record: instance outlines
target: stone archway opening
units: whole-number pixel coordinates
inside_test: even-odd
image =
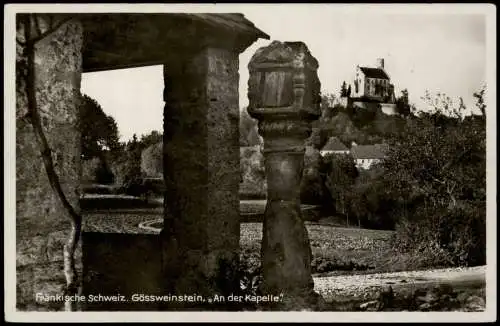
[[[159,63],[163,65],[163,102],[163,169],[165,188],[163,229],[159,236],[146,235],[122,236],[115,235],[114,246],[108,236],[105,241],[98,240],[96,234],[83,234],[84,269],[90,262],[107,256],[116,263],[107,265],[102,274],[113,275],[111,291],[120,283],[127,293],[146,292],[152,294],[172,293],[187,294],[195,289],[202,295],[223,294],[238,285],[236,276],[221,276],[237,266],[239,247],[239,207],[238,188],[239,182],[238,115],[238,55],[259,37],[268,37],[253,27],[241,14],[173,14],[167,15],[125,15],[92,17],[88,22],[84,20],[85,44],[83,66],[84,71],[92,71],[150,65]],[[149,310],[181,309],[189,306],[176,303],[175,307],[147,304],[142,307]],[[111,19],[113,26],[113,37],[103,35],[102,29]],[[96,289],[96,282],[92,281],[88,293]],[[103,251],[93,247],[100,244],[105,244]],[[119,277],[122,270],[127,270],[127,276]],[[92,30],[97,20],[102,25]],[[114,304],[112,310],[124,308]],[[133,309],[143,309],[137,303]],[[86,251],[86,244],[92,244]]]
[[[76,251],[76,266],[83,278],[83,294],[126,295],[139,292],[185,294],[195,288],[201,294],[227,293],[237,280],[226,274],[236,262],[239,245],[239,210],[238,189],[239,183],[238,110],[238,54],[259,38],[270,38],[239,14],[180,14],[41,14],[33,28],[43,30],[61,15],[64,19],[35,49],[37,87],[44,124],[52,154],[62,163],[55,169],[72,206],[78,208],[80,159],[78,142],[79,133],[75,126],[81,79],[81,73],[162,64],[164,80],[164,177],[166,185],[164,227],[160,236],[142,237],[135,234],[101,234],[92,231],[81,235],[82,248]],[[41,170],[30,164],[39,160],[38,153],[29,124],[17,123],[17,153],[24,153],[17,166],[17,196],[17,229],[21,230],[30,224],[25,246],[18,246],[18,257],[38,246],[29,234],[44,223],[37,216],[50,216],[64,238],[67,213],[51,190]],[[18,295],[26,298],[23,307],[33,307],[34,292],[59,294],[64,285],[64,278],[51,279],[53,287],[33,290],[36,286],[46,284],[42,276],[51,272],[41,265],[48,261],[55,266],[62,266],[60,252],[55,257],[37,256],[28,263],[35,267],[28,277],[36,284],[20,284]],[[167,306],[118,304],[114,302],[103,310],[154,310],[173,309]],[[25,91],[21,82],[17,89],[17,122],[24,121]],[[55,234],[43,234],[42,248],[52,246],[57,253],[64,242],[46,242]],[[34,303],[42,310],[60,310],[57,306]],[[94,270],[87,268],[99,260],[104,270]],[[84,305],[83,310],[103,309],[102,305],[91,307]],[[24,58],[20,47],[17,62],[22,62]],[[190,307],[177,305],[178,310]],[[36,200],[42,205],[32,205]]]
[[[108,202],[112,208],[130,208],[136,206],[140,208],[162,208],[163,192],[162,138],[163,130],[162,120],[164,103],[161,95],[163,91],[163,65],[157,65],[132,68],[82,73],[81,93],[84,97],[83,109],[80,113],[83,126],[82,131],[82,149],[87,153],[82,153],[82,190],[85,196],[82,208],[108,208],[104,205]],[[154,211],[163,215],[163,209]],[[99,204],[98,200],[103,200],[103,204]]]
[[[80,200],[83,220],[82,237],[82,273],[83,279],[82,294],[87,297],[98,294],[111,295],[121,292],[126,296],[143,288],[146,293],[161,294],[156,282],[161,279],[160,268],[160,249],[157,233],[140,227],[142,223],[152,219],[158,220],[163,219],[163,166],[155,167],[162,176],[146,174],[143,168],[142,155],[146,147],[162,140],[163,126],[163,66],[157,65],[120,69],[106,70],[82,73],[81,93],[89,96],[100,104],[104,113],[113,118],[117,124],[119,134],[123,135],[120,146],[113,151],[105,149],[97,159],[88,160],[82,159],[82,173],[81,186],[84,191]],[[113,183],[99,184],[101,180],[89,180],[96,167],[96,161],[106,167],[114,178]],[[81,307],[82,310],[117,310],[130,309],[130,305],[93,302]],[[152,129],[157,132],[159,137],[153,137],[154,133],[149,133],[150,141],[145,140],[144,125],[148,118],[157,121]],[[141,310],[146,308],[137,306],[133,309]],[[159,308],[153,305],[150,309]]]

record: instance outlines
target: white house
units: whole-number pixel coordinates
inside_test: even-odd
[[[373,164],[381,162],[385,156],[387,152],[388,148],[388,144],[376,144],[374,145],[359,145],[351,147],[351,153],[355,161],[356,167],[362,169],[367,169],[371,168]]]
[[[394,85],[390,83],[390,78],[384,67],[384,58],[377,59],[377,67],[364,67],[356,66],[356,70],[354,80],[354,85],[352,95],[353,98],[357,98],[374,101],[381,103],[395,103],[394,89]]]
[[[331,137],[323,147],[320,151],[320,155],[324,157],[325,155],[330,154],[349,154],[350,152],[349,148],[344,145],[337,137]]]

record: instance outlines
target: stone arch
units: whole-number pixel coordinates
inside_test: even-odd
[[[158,277],[162,280],[167,280],[166,284],[151,284],[163,289],[174,283],[180,286],[173,291],[179,292],[205,276],[206,291],[213,293],[225,290],[225,285],[218,282],[221,261],[231,261],[237,251],[239,235],[238,202],[239,169],[231,173],[231,166],[239,164],[238,135],[238,54],[259,38],[270,38],[239,14],[42,14],[32,28],[46,31],[57,18],[66,20],[37,45],[36,52],[37,96],[50,148],[57,155],[67,155],[56,170],[69,203],[78,210],[78,193],[80,166],[79,133],[75,127],[81,72],[135,67],[156,64],[162,64],[175,69],[165,69],[165,134],[164,151],[169,169],[164,179],[171,185],[167,195],[170,215],[165,213],[165,230],[159,238],[136,240],[147,249],[152,249],[152,257],[164,263]],[[26,237],[18,237],[17,255],[18,293],[18,308],[28,310],[60,310],[60,305],[35,300],[35,292],[50,295],[60,294],[65,281],[61,274],[62,243],[68,235],[67,212],[53,193],[40,166],[40,150],[35,144],[33,131],[27,119],[26,89],[23,84],[23,64],[26,60],[22,46],[18,43],[16,61],[18,72],[16,79],[16,112],[17,186],[16,225],[17,233],[26,232]],[[54,226],[50,233],[34,237],[32,232],[42,225],[44,230],[51,222]],[[77,269],[82,271],[82,248],[76,250]],[[86,239],[89,245],[98,245],[99,239],[90,234]],[[134,241],[132,237],[112,239],[118,243]],[[190,264],[177,264],[175,272],[171,267],[181,260]],[[24,33],[17,24],[18,39]],[[225,205],[215,205],[216,201],[223,201]],[[29,255],[33,250],[41,254]],[[117,258],[118,253],[107,253]]]

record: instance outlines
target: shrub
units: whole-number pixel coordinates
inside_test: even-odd
[[[360,170],[359,174],[354,183],[348,189],[346,199],[346,212],[350,218],[357,221],[358,226],[368,228],[376,229],[393,230],[399,213],[397,204],[391,194],[387,191],[387,187],[382,178],[384,171],[382,167],[375,165],[369,170]]]
[[[352,189],[353,186],[359,173],[354,163],[354,160],[351,155],[343,155],[329,154],[324,157],[325,180],[325,184],[329,191],[330,197],[334,204],[336,212],[341,213],[345,215],[348,214],[349,201]]]
[[[414,259],[408,263],[414,268],[457,266],[474,266],[486,264],[486,223],[485,205],[468,203],[451,209],[444,207],[438,209],[432,208],[423,208],[416,211],[411,220],[403,219],[398,223],[392,244],[395,251],[404,254],[410,254]]]
[[[158,142],[158,143],[151,145],[143,150],[141,154],[141,171],[147,175],[151,177],[163,177],[163,142]]]
[[[260,261],[260,257],[259,253],[254,250],[242,249],[240,253],[240,258],[238,272],[238,276],[240,284],[240,293],[243,294],[258,295],[258,288],[262,281],[262,270]]]
[[[435,110],[428,112],[422,112],[408,117],[406,131],[400,135],[400,139],[392,139],[393,143],[384,164],[385,171],[384,180],[402,212],[407,216],[397,227],[395,248],[426,260],[433,260],[456,266],[485,264],[486,174],[486,128],[481,93],[477,94],[479,108],[483,115],[465,115],[465,107],[462,100],[458,107],[454,106],[450,98],[440,93],[434,100],[428,94],[425,99]]]
[[[444,216],[439,232],[440,241],[449,254],[455,265],[466,266],[473,266],[486,264],[486,210],[485,203],[466,203],[449,211]]]
[[[240,147],[240,194],[246,198],[266,198],[267,190],[267,184],[265,176],[264,158],[262,154],[259,146],[254,146],[252,147]]]
[[[361,261],[357,261],[351,258],[347,259],[343,257],[325,257],[321,255],[313,257],[311,261],[311,269],[312,273],[326,273],[338,271],[362,271],[366,270],[373,269],[373,267]]]
[[[99,163],[94,172],[96,182],[100,184],[112,184],[114,181],[114,175],[112,171],[111,171],[109,167],[104,160],[105,159],[100,159]]]
[[[396,266],[396,269],[405,270],[412,270],[428,268],[448,267],[453,266],[452,261],[445,250],[439,244],[430,227],[424,223],[416,224],[405,219],[400,221],[396,227],[396,232],[391,240],[392,247],[396,255],[392,255],[393,259],[388,259],[391,264]]]
[[[324,163],[319,151],[311,146],[307,146],[304,158],[304,166],[300,189],[300,199],[303,204],[324,205],[330,202],[329,193],[324,183],[323,176]]]

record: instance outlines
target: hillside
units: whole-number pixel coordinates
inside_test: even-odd
[[[325,144],[327,139],[333,136],[337,137],[349,148],[352,142],[359,144],[371,144],[387,142],[391,137],[396,137],[405,130],[406,118],[396,115],[386,115],[379,109],[347,108],[337,106],[329,109],[330,113],[322,116],[319,120],[313,123],[316,133],[320,133],[321,142],[313,144],[320,149]]]
[[[404,132],[408,117],[404,117],[399,115],[386,115],[379,107],[369,106],[365,108],[355,107],[344,107],[340,105],[336,105],[332,107],[321,106],[322,113],[320,119],[312,122],[312,135],[305,143],[318,149],[322,148],[330,137],[336,136],[349,148],[352,142],[359,144],[371,144],[387,142],[391,137],[396,137],[402,132]],[[240,118],[240,146],[244,147],[262,145],[262,139],[258,134],[257,121],[249,116],[246,110],[242,108]]]

